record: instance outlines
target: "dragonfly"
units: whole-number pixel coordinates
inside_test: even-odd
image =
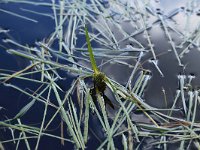
[[[98,101],[97,100],[97,94],[100,94],[103,98],[106,106],[107,104],[113,109],[115,109],[113,104],[109,98],[105,95],[106,86],[107,86],[104,80],[105,76],[103,73],[100,73],[99,75],[93,78],[93,82],[94,86],[90,89],[90,94],[94,102]]]

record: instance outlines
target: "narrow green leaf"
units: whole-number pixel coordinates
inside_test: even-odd
[[[33,100],[23,107],[20,111],[14,118],[19,118],[23,116],[25,113],[26,115],[26,113],[34,104],[36,100],[37,99],[33,99]]]
[[[90,41],[90,39],[87,27],[85,27],[85,33],[88,49],[89,55],[92,67],[93,70],[96,75],[97,73],[98,75],[99,71],[97,67],[93,52]]]
[[[89,91],[87,91],[87,95],[85,103],[85,111],[84,126],[84,142],[87,143],[88,137],[88,129],[89,115],[89,102],[91,98],[90,93],[89,95]]]

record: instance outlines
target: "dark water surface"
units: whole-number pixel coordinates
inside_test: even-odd
[[[164,76],[163,77],[157,68],[148,60],[152,60],[152,53],[150,52],[146,53],[142,58],[142,67],[149,70],[152,72],[152,76],[149,81],[143,97],[147,103],[154,107],[161,108],[168,108],[172,106],[176,93],[176,91],[179,87],[178,75],[195,76],[195,78],[192,82],[193,89],[199,88],[200,82],[200,71],[199,67],[200,61],[199,42],[196,42],[196,46],[192,45],[189,49],[189,53],[183,55],[181,59],[183,66],[180,66],[161,22],[158,22],[152,26],[152,28],[148,30],[151,40],[154,45],[155,52],[158,62],[158,67]],[[3,47],[8,48],[17,48],[16,46],[4,43],[3,40],[10,38],[20,43],[35,46],[35,42],[41,40],[45,37],[48,37],[54,30],[54,21],[52,18],[28,13],[22,11],[21,8],[28,9],[40,12],[44,12],[52,14],[52,10],[50,7],[40,6],[35,6],[26,4],[8,3],[0,3],[0,9],[11,10],[20,14],[26,14],[26,16],[39,21],[36,23],[1,12],[0,13],[0,28],[11,30],[6,34],[0,34],[0,44],[4,46],[0,46],[0,69],[6,69],[14,71],[20,70],[30,64],[26,60],[8,54]],[[168,29],[179,55],[190,43],[186,43],[182,46],[180,46],[184,39],[177,33],[173,29],[178,30],[183,36],[183,34],[189,34],[196,29],[197,29],[200,21],[199,10],[197,9],[191,10],[192,6],[186,3],[188,1],[170,0],[162,0],[153,2],[155,10],[155,15],[157,15],[156,11],[160,11],[164,16],[172,12],[178,12],[172,17],[164,21],[173,27]],[[2,121],[5,116],[9,118],[14,117],[14,116],[26,102],[24,101],[29,98],[13,89],[0,84],[0,106],[6,109],[0,111],[0,118]],[[125,85],[132,70],[129,67],[118,64],[110,64],[101,68],[108,76]],[[42,138],[40,149],[73,149],[73,144],[66,144],[65,146],[61,146],[60,141],[53,138]],[[33,124],[41,121],[42,117],[36,114],[42,114],[43,108],[39,105],[34,105],[34,106],[23,119],[23,121],[28,121],[27,124]],[[39,85],[31,85],[27,82],[23,82],[16,80],[12,80],[9,82],[15,82],[16,85],[26,89],[36,90]],[[94,117],[90,122],[91,128],[96,127],[97,131],[95,131],[99,138],[103,140],[104,135],[98,127],[98,119]],[[143,33],[134,36],[138,41],[144,45],[146,49],[150,48],[146,39]],[[91,134],[91,139],[87,145],[93,145],[92,149],[95,149],[101,142]],[[72,78],[71,77],[61,83],[61,85],[64,89],[68,89]],[[121,25],[126,31],[132,33],[132,28],[127,21]],[[51,133],[60,136],[60,127],[52,125],[52,129]],[[4,147],[10,150],[15,148],[12,144],[9,144]],[[0,139],[10,139],[9,135],[0,135]],[[151,22],[154,22],[158,17],[151,15]],[[113,29],[116,37],[120,38],[120,33]],[[191,15],[188,26],[186,19],[187,15]],[[123,47],[131,41],[126,41],[119,46]],[[55,120],[55,124],[58,125],[60,121],[59,117]],[[144,148],[148,145],[148,140],[145,141]],[[40,78],[37,74],[34,77],[30,76],[30,78]],[[199,120],[200,115],[197,115],[196,120]],[[149,143],[154,140],[156,139],[149,139]],[[166,96],[167,103],[163,100]],[[30,144],[35,144],[34,139]],[[24,149],[23,144],[19,149]],[[132,60],[126,60],[134,64]],[[190,14],[192,10],[195,13]],[[52,115],[55,110],[52,109]],[[173,145],[174,149],[177,145]],[[66,75],[64,72],[63,77]]]

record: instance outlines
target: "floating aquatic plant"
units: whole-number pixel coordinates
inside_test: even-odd
[[[194,75],[188,75],[187,72],[181,73],[176,79],[179,86],[175,93],[173,101],[168,100],[166,88],[159,89],[164,93],[165,108],[156,108],[150,105],[145,95],[146,86],[148,86],[156,76],[152,76],[152,72],[151,68],[146,68],[145,63],[152,63],[159,74],[165,79],[168,75],[161,65],[160,58],[171,51],[165,52],[161,55],[154,40],[155,33],[151,33],[154,27],[163,29],[162,32],[166,35],[166,39],[173,51],[173,54],[178,61],[179,66],[185,65],[182,58],[187,50],[192,46],[198,47],[199,31],[195,30],[190,34],[184,33],[189,31],[189,29],[183,33],[177,26],[173,18],[177,15],[186,13],[183,8],[176,8],[167,14],[157,11],[153,1],[125,1],[119,0],[106,2],[97,0],[83,1],[61,0],[59,3],[54,0],[50,2],[38,2],[10,0],[5,0],[0,2],[9,4],[13,3],[20,4],[20,11],[27,12],[23,14],[16,12],[0,8],[0,12],[16,17],[22,21],[32,22],[37,25],[41,21],[36,17],[27,17],[29,13],[42,17],[46,17],[52,19],[55,27],[50,35],[41,38],[31,46],[27,44],[23,44],[11,37],[11,30],[4,29],[0,24],[0,34],[5,35],[8,39],[2,39],[1,46],[10,54],[28,60],[29,64],[22,69],[18,71],[2,69],[0,71],[0,76],[1,86],[5,88],[13,89],[23,96],[24,103],[16,108],[19,109],[12,117],[7,112],[6,117],[2,117],[0,123],[1,129],[0,131],[1,135],[11,135],[4,138],[1,137],[0,146],[1,150],[12,144],[16,150],[24,147],[27,149],[40,149],[44,144],[42,139],[51,138],[55,141],[59,140],[63,147],[73,145],[75,149],[95,149],[90,143],[94,141],[100,141],[95,146],[96,149],[147,149],[151,148],[170,149],[173,142],[180,149],[195,147],[199,146],[199,131],[200,127],[198,121],[199,89],[193,86],[194,79]],[[23,4],[39,7],[44,7],[50,10],[48,13],[34,10],[27,8]],[[195,9],[197,2],[193,1],[191,6],[189,0],[186,7]],[[116,75],[123,76],[127,83],[123,83],[116,78]],[[173,34],[180,36],[180,43],[176,43],[173,38]],[[30,114],[33,110],[38,120],[34,121]],[[115,73],[115,66],[120,66],[117,73]],[[188,18],[184,28],[190,25]],[[162,99],[154,99],[155,103],[159,103]],[[14,106],[17,102],[16,97],[12,102]],[[191,17],[193,13],[192,11],[187,16],[187,18]],[[102,61],[101,64],[96,63],[97,59]],[[0,111],[4,112],[5,109],[0,106]],[[153,139],[147,145],[145,144],[149,139]],[[130,72],[123,72],[125,67]],[[84,26],[88,23],[89,29]],[[86,80],[92,77],[92,81]],[[82,39],[84,35],[86,42]],[[56,131],[58,127],[60,134]],[[124,24],[128,26],[128,31]],[[109,67],[108,71],[104,68]],[[94,45],[90,45],[93,41]],[[91,126],[95,123],[95,127]],[[151,58],[147,57],[149,54]],[[143,59],[152,60],[147,61]]]

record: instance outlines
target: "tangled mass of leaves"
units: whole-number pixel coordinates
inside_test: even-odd
[[[0,34],[8,37],[1,39],[1,50],[11,55],[26,61],[28,65],[19,70],[9,70],[5,68],[0,68],[0,75],[1,89],[8,89],[16,92],[22,102],[19,106],[17,100],[12,99],[13,111],[9,105],[0,105],[0,112],[7,111],[0,121],[1,133],[0,149],[5,149],[11,147],[15,149],[39,149],[45,146],[43,139],[52,139],[61,142],[61,146],[71,146],[77,149],[153,149],[157,148],[164,149],[174,148],[185,149],[199,149],[199,132],[200,128],[198,111],[200,99],[198,86],[193,84],[196,76],[187,71],[187,64],[191,64],[185,61],[186,56],[194,52],[199,53],[200,42],[199,9],[200,2],[196,0],[186,0],[181,3],[175,1],[174,5],[152,0],[84,0],[36,1],[2,0],[0,4],[17,6],[21,11],[15,11],[0,7],[0,12],[18,19],[22,22],[30,22],[34,24],[40,24],[39,17],[32,18],[30,14],[43,18],[49,18],[54,25],[53,31],[47,36],[43,37],[39,40],[35,39],[34,44],[23,44],[13,38],[10,30],[0,26]],[[172,75],[177,84],[169,100],[167,96],[168,92],[162,87],[164,97],[158,98],[151,93],[155,99],[152,105],[145,93],[152,90],[158,93],[152,85],[153,79],[157,80],[156,85],[160,85],[159,81],[166,82],[170,85],[171,79],[168,78],[172,67],[181,69],[175,71],[178,75]],[[174,9],[162,9],[162,5],[169,6]],[[46,8],[48,12],[43,12],[41,8]],[[160,107],[153,107],[163,103]],[[10,100],[0,99],[5,102]],[[96,145],[90,144],[96,141]],[[149,86],[154,88],[148,90]]]

